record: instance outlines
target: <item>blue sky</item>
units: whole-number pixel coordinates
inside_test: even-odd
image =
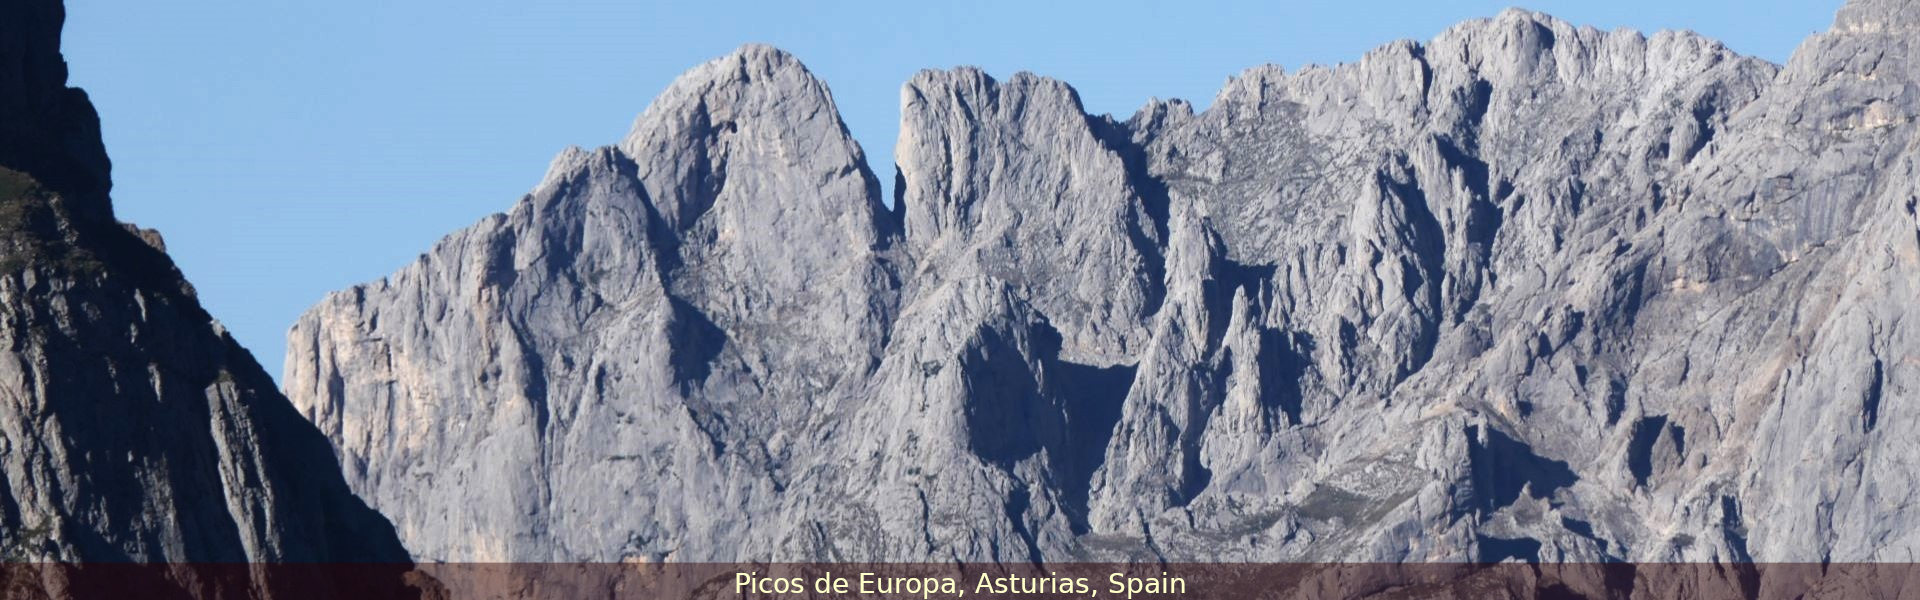
[[[507,208],[538,181],[550,159],[567,145],[593,147],[615,143],[654,96],[682,71],[747,42],[768,42],[793,52],[827,83],[882,180],[890,184],[900,85],[917,70],[971,64],[1003,77],[1024,69],[1073,83],[1091,112],[1127,116],[1150,97],[1185,98],[1203,108],[1226,78],[1252,66],[1343,63],[1395,38],[1427,39],[1460,20],[1494,15],[1514,1],[1454,1],[1080,2],[977,0],[966,2],[698,2],[471,0],[188,0],[177,2],[70,0],[65,49],[75,84],[88,89],[100,111],[115,169],[115,201],[120,218],[159,229],[208,308],[276,375],[280,372],[287,326],[327,292],[382,277],[407,263],[444,235]],[[1722,40],[1736,50],[1783,63],[1805,36],[1826,28],[1841,0],[1618,0],[1607,2],[1541,1],[1519,5],[1604,29],[1691,29]]]

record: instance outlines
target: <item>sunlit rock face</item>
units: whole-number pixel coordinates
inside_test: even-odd
[[[1071,86],[1024,72],[1001,80],[973,68],[918,73],[902,89],[896,198],[885,200],[823,85],[786,53],[752,46],[692,70],[654,102],[619,146],[563,153],[539,187],[509,210],[452,235],[392,277],[330,295],[292,329],[286,371],[287,394],[335,443],[350,485],[392,519],[415,556],[435,560],[874,560],[1899,561],[1918,545],[1912,515],[1920,359],[1912,356],[1920,251],[1912,139],[1916,74],[1908,2],[1855,2],[1783,67],[1740,55],[1693,33],[1601,32],[1519,9],[1459,25],[1424,43],[1394,42],[1340,67],[1253,68],[1232,79],[1203,113],[1180,101],[1152,101],[1126,121],[1086,114]]]

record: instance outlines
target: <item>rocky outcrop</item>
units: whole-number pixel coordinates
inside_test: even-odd
[[[65,12],[61,2],[15,1],[6,6],[8,19],[0,24],[0,89],[7,93],[0,95],[0,125],[0,163],[29,174],[67,196],[75,217],[98,223],[112,220],[112,211],[106,200],[110,185],[110,164],[101,140],[99,119],[84,91],[66,86],[68,72],[59,47]]]
[[[903,89],[896,199],[888,211],[823,86],[784,53],[752,46],[689,72],[649,108],[619,147],[565,153],[530,197],[443,242],[394,277],[331,295],[292,329],[286,374],[289,397],[336,442],[350,484],[393,518],[417,557],[436,560],[784,560],[1657,561],[1899,561],[1914,549],[1910,460],[1916,376],[1909,304],[1920,259],[1913,170],[1914,9],[1906,1],[1855,0],[1784,67],[1745,57],[1692,33],[1599,32],[1519,9],[1454,27],[1427,43],[1395,42],[1341,67],[1255,68],[1233,78],[1204,113],[1178,101],[1153,101],[1126,122],[1086,114],[1070,86],[1026,73],[1001,81],[972,68],[918,73]]]
[[[302,359],[289,362],[288,392],[337,444],[350,481],[389,516],[418,555],[475,561],[608,561],[653,557],[709,539],[780,539],[799,524],[779,520],[779,490],[794,483],[824,414],[853,409],[881,354],[896,305],[899,232],[827,92],[790,56],[768,48],[752,47],[689,72],[645,112],[621,146],[562,154],[538,189],[513,209],[445,240],[415,264],[383,282],[336,295],[296,325],[291,339]],[[679,558],[729,558],[725,547],[683,553]]]
[[[98,122],[84,94],[68,87],[59,48],[62,8],[59,2],[34,0],[0,3],[0,258],[0,403],[0,554],[6,562],[145,563],[391,563],[394,568],[368,567],[357,581],[333,582],[339,594],[395,586],[409,559],[389,523],[351,493],[335,465],[326,439],[275,390],[271,379],[202,308],[153,235],[114,222],[108,200],[107,161],[98,136]],[[317,593],[310,580],[293,589],[270,569],[210,575],[184,567],[147,571],[156,581],[135,585],[153,593]],[[40,589],[56,595],[130,583],[77,576],[66,582],[61,569],[49,569],[24,583],[11,567],[2,577],[10,590]]]

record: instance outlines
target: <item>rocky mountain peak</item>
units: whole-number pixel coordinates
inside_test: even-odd
[[[553,560],[859,559],[925,561],[1843,561],[1905,556],[1920,514],[1874,494],[1920,488],[1896,460],[1918,423],[1904,407],[1920,376],[1899,349],[1915,347],[1912,105],[1904,36],[1817,35],[1785,70],[1690,32],[1601,31],[1518,9],[1451,28],[1431,40],[1388,43],[1350,64],[1254,68],[1229,81],[1209,109],[1153,101],[1126,123],[1088,114],[1067,83],[1023,73],[999,80],[974,67],[918,73],[902,87],[897,220],[886,211],[823,86],[780,52],[753,46],[690,71],[647,110],[617,152],[565,154],[568,176],[500,217],[455,234],[387,284],[333,297],[307,314],[289,338],[289,388],[342,446],[354,486],[395,517],[424,558],[489,558]],[[1855,2],[1840,22],[1898,22],[1906,3]],[[499,482],[482,490],[448,490],[443,480]],[[417,423],[478,423],[460,432]]]
[[[61,193],[76,217],[99,223],[112,223],[112,208],[105,198],[110,188],[110,163],[100,140],[99,119],[84,91],[66,87],[68,70],[60,51],[61,32],[66,14],[61,0],[21,0],[0,5],[0,166],[31,174],[43,184]]]
[[[639,116],[632,130],[619,147],[635,162],[652,206],[676,234],[708,239],[744,260],[786,261],[797,258],[777,241],[787,235],[825,235],[842,239],[852,248],[869,249],[887,245],[896,228],[879,195],[878,181],[868,169],[863,151],[847,131],[827,87],[788,53],[763,45],[748,45],[684,73]],[[792,178],[775,181],[762,178],[776,171]]]
[[[1907,0],[1849,0],[1838,12],[1833,28],[1835,33],[1909,34],[1920,27],[1920,5]]]
[[[1128,160],[1140,158],[1124,125],[1086,115],[1076,91],[1064,82],[1023,72],[1001,81],[974,67],[919,72],[903,87],[896,161],[900,168],[899,197],[920,286],[925,288],[964,277],[989,276],[1019,282],[1032,294],[1029,300],[1059,328],[1069,352],[1113,359],[1145,332],[1138,319],[1151,311],[1160,294],[1158,245],[1165,239],[1164,206],[1155,192],[1160,188],[1129,173]],[[1085,260],[1069,266],[1056,261],[1060,254]]]

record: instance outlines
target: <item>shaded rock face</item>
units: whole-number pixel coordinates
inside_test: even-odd
[[[1915,22],[1907,2],[1855,2],[1782,68],[1689,33],[1600,32],[1521,10],[1456,26],[1428,43],[1396,42],[1342,67],[1243,72],[1200,114],[1180,101],[1152,102],[1126,122],[1086,114],[1070,86],[1024,73],[1001,82],[975,69],[921,72],[903,88],[897,198],[888,212],[822,85],[781,52],[753,46],[689,72],[650,108],[619,147],[567,153],[515,209],[453,235],[394,277],[331,295],[292,329],[286,373],[289,397],[336,442],[351,485],[392,518],[417,557],[436,560],[874,560],[1903,561],[1914,548],[1913,403],[1920,380],[1910,301],[1920,264],[1920,215],[1914,207]]]
[[[115,223],[108,202],[107,165],[93,111],[82,92],[65,87],[65,69],[59,51],[62,5],[51,0],[0,3],[0,209],[0,345],[8,349],[0,363],[0,551],[6,561],[175,562],[404,562],[409,559],[388,522],[350,492],[332,460],[327,440],[276,391],[269,377],[199,305],[190,287],[158,246],[158,235]],[[231,584],[265,594],[278,589],[270,576]],[[208,591],[209,582],[180,581],[182,589]],[[394,574],[370,568],[369,576]]]
[[[112,221],[111,208],[107,201],[110,165],[101,140],[98,117],[83,90],[67,87],[67,68],[60,52],[60,37],[65,7],[59,2],[21,0],[8,3],[5,22],[0,22],[0,91],[0,142],[0,163],[28,174],[69,198],[75,217],[92,221]]]

